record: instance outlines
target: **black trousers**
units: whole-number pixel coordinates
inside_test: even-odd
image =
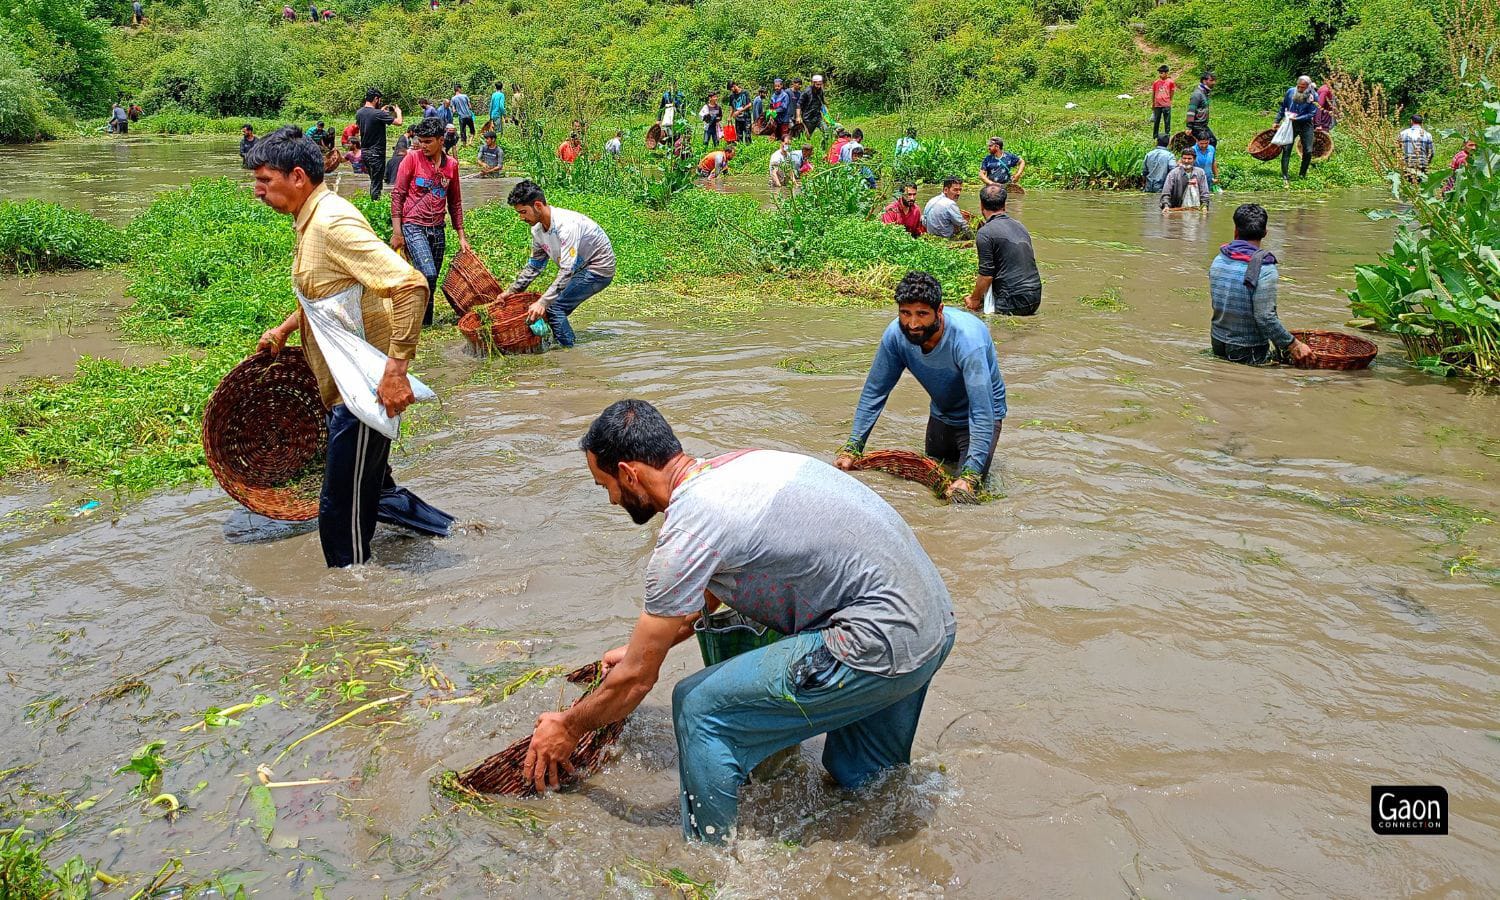
[[[1306,177],[1310,166],[1314,143],[1314,119],[1306,118],[1292,121],[1294,142],[1301,142],[1301,160],[1299,172],[1299,177]],[[1292,152],[1292,143],[1283,146],[1281,157],[1281,170],[1284,179],[1288,177],[1289,163]]]
[[[968,457],[969,449],[969,431],[967,426],[950,426],[935,417],[930,416],[927,424],[925,438],[925,454],[946,464],[960,467]],[[1003,420],[997,419],[995,425],[995,433],[990,450],[983,462],[981,477],[988,476],[1003,425]]]
[[[369,560],[371,540],[378,520],[425,534],[446,538],[454,519],[395,484],[388,464],[391,441],[361,422],[342,402],[329,412],[325,471],[319,505],[318,529],[326,564],[331,568],[361,564]]]
[[[369,191],[371,199],[376,201],[380,198],[385,182],[385,151],[384,147],[362,149],[361,154],[362,161],[368,175],[370,184]]]
[[[459,128],[460,140],[466,143],[469,136],[475,134],[475,121],[473,117],[463,117],[459,119]]]
[[[1034,315],[1039,308],[1041,297],[1040,290],[1033,293],[1015,294],[995,297],[995,315],[1027,316]]]
[[[1172,111],[1171,107],[1153,107],[1153,140],[1163,132],[1169,136],[1172,134],[1171,125],[1171,115]]]
[[[1250,365],[1263,365],[1272,358],[1271,347],[1269,343],[1256,347],[1241,346],[1228,344],[1217,339],[1211,338],[1212,351],[1217,357],[1232,362]]]

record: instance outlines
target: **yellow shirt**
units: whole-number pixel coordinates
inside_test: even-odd
[[[363,287],[362,316],[366,341],[392,358],[407,360],[414,358],[429,294],[425,277],[378,237],[357,207],[321,184],[308,198],[293,220],[298,235],[292,271],[295,288],[310,300],[322,299],[359,284]],[[342,399],[303,315],[301,333],[307,359],[317,379],[324,404],[330,409]]]

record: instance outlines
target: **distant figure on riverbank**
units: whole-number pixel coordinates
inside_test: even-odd
[[[531,322],[544,317],[560,347],[574,346],[575,336],[568,316],[586,300],[607,288],[615,276],[616,260],[610,239],[599,224],[582,213],[549,205],[541,188],[530,180],[523,180],[512,189],[507,201],[521,220],[531,226],[531,256],[503,297],[523,291],[542,273],[550,260],[556,263],[560,272],[542,296],[528,308],[528,316]]]
[[[1434,142],[1432,136],[1423,126],[1423,115],[1413,114],[1410,118],[1410,126],[1398,134],[1397,141],[1401,149],[1403,164],[1408,179],[1418,183],[1426,176],[1434,154]]]
[[[1206,135],[1212,145],[1217,146],[1217,139],[1209,125],[1211,98],[1211,92],[1216,80],[1214,73],[1207,72],[1200,75],[1200,81],[1190,97],[1185,118],[1186,126],[1195,139]]]
[[[1146,156],[1143,162],[1142,171],[1144,182],[1144,190],[1149,193],[1159,193],[1176,159],[1169,149],[1170,135],[1162,134],[1156,137],[1156,145]]]
[[[288,5],[283,7],[282,15],[285,22],[288,23],[293,23],[297,20],[297,15],[295,11],[291,6]]]
[[[1025,161],[1016,154],[1004,150],[1003,140],[997,136],[989,138],[987,155],[981,160],[979,172],[981,179],[985,185],[1005,185],[1019,181],[1025,167]]]
[[[458,158],[449,154],[445,135],[452,135],[452,126],[444,126],[438,121],[425,118],[414,127],[415,149],[407,154],[396,177],[396,183],[391,193],[392,249],[399,251],[404,247],[411,264],[427,278],[428,298],[422,321],[424,326],[432,324],[437,281],[446,254],[445,223],[450,222],[464,252],[471,249],[464,228],[464,216]]]
[[[957,477],[947,490],[948,497],[976,492],[988,475],[1007,411],[1005,386],[990,331],[982,320],[968,312],[943,307],[941,286],[932,275],[916,270],[905,275],[894,293],[899,316],[884,330],[857,404],[850,436],[835,460],[836,467],[849,471],[864,448],[892,392],[904,371],[910,371],[931,399],[925,435],[925,454],[957,469]]]
[[[127,134],[129,125],[128,114],[122,102],[116,101],[112,107],[108,127],[110,133]]]
[[[1456,185],[1456,177],[1459,171],[1466,166],[1477,149],[1477,143],[1472,139],[1466,139],[1463,144],[1461,150],[1456,153],[1450,162],[1451,173],[1442,186],[1442,193],[1446,194],[1452,191]]]
[[[315,24],[321,22],[321,15],[319,9],[315,3],[310,3],[309,9],[310,11],[310,20]]]
[[[752,98],[749,92],[743,89],[738,81],[730,80],[727,85],[727,100],[735,132],[735,142],[749,144],[753,139],[753,134],[751,116]]]
[[[722,176],[727,173],[728,166],[735,156],[735,147],[731,144],[724,149],[712,151],[703,156],[697,167],[699,176],[704,178],[707,186],[717,189],[722,189]]]
[[[919,150],[921,146],[917,140],[917,130],[914,126],[906,128],[904,136],[900,138],[895,142],[894,151],[894,156],[902,156]]]
[[[612,137],[607,141],[604,148],[604,154],[612,159],[617,159],[621,156],[623,149],[623,143],[624,131],[617,129]]]
[[[498,134],[503,132],[503,123],[506,113],[506,95],[504,91],[502,82],[496,80],[494,91],[490,94],[488,112],[489,121],[487,127],[491,128]]]
[[[133,25],[138,27],[143,25],[145,20],[143,4],[140,0],[133,0],[132,5],[132,17]]]
[[[459,135],[461,143],[466,146],[470,137],[476,133],[474,112],[469,96],[463,92],[460,85],[456,84],[453,87],[453,94],[450,100],[456,122],[459,127]]]
[[[1169,173],[1163,185],[1160,196],[1160,207],[1162,211],[1207,208],[1209,200],[1207,177],[1203,170],[1196,166],[1196,151],[1193,146],[1183,150],[1179,158],[1179,165]]]
[[[778,77],[773,80],[774,87],[770,104],[770,114],[775,124],[775,138],[779,141],[784,140],[789,136],[794,114],[794,106],[797,101],[792,92],[785,88],[783,79]]]
[[[842,163],[848,163],[854,161],[856,154],[862,155],[866,152],[863,144],[864,136],[862,129],[855,128],[849,138],[840,149],[838,161]]]
[[[252,124],[247,123],[242,126],[242,136],[239,142],[239,153],[243,161],[257,142],[257,138]]]
[[[1284,120],[1291,120],[1293,141],[1283,145],[1280,159],[1283,182],[1289,185],[1289,165],[1293,142],[1301,142],[1301,159],[1298,178],[1306,178],[1310,166],[1314,144],[1314,125],[1319,110],[1316,92],[1308,75],[1299,76],[1296,85],[1285,90],[1275,123],[1278,127]]]
[[[812,76],[810,87],[801,93],[797,101],[796,123],[801,126],[803,134],[811,138],[814,132],[821,132],[823,141],[827,143],[829,136],[825,114],[826,100],[824,90],[824,78],[820,73]]]
[[[1337,122],[1338,108],[1337,98],[1334,96],[1331,84],[1325,79],[1324,83],[1318,87],[1316,92],[1318,111],[1314,121],[1316,130],[1331,132],[1335,127]]]
[[[386,129],[390,125],[403,125],[403,116],[399,105],[382,105],[383,95],[379,89],[369,89],[364,103],[356,114],[362,163],[369,176],[369,195],[372,200],[379,200],[385,185]]]
[[[341,144],[345,149],[349,149],[359,144],[359,127],[357,123],[351,123],[342,130],[341,140]]]
[[[497,135],[492,131],[486,131],[484,135],[484,141],[477,154],[479,177],[484,178],[498,177],[503,174],[504,154],[497,142]]]
[[[773,195],[779,196],[790,186],[796,183],[796,164],[786,142],[782,142],[772,154],[768,162],[768,184]]]
[[[127,118],[129,122],[134,123],[139,121],[143,114],[143,110],[138,104],[132,103],[127,106]]]
[[[1152,83],[1153,138],[1163,135],[1171,137],[1171,117],[1174,93],[1177,88],[1176,82],[1170,77],[1168,65],[1163,64],[1158,68],[1159,78]]]
[[[1007,190],[1003,185],[990,184],[981,189],[979,196],[983,223],[976,232],[977,275],[974,287],[966,301],[969,310],[1013,316],[1029,316],[1037,313],[1042,297],[1042,285],[1029,232],[1020,222],[1006,215]]]
[[[375,397],[388,416],[398,416],[416,399],[406,369],[416,353],[421,331],[420,319],[428,288],[423,276],[380,239],[357,207],[327,189],[317,147],[294,126],[285,126],[260,140],[245,162],[254,171],[256,197],[277,212],[293,219],[297,243],[291,281],[299,298],[309,304],[342,307],[359,316],[364,340],[388,358]],[[331,568],[363,564],[370,559],[371,540],[379,520],[429,535],[447,537],[453,518],[395,484],[388,464],[391,439],[367,424],[346,405],[321,348],[305,325],[301,309],[264,333],[257,344],[260,351],[278,354],[292,333],[303,330],[302,345],[328,415],[324,470],[319,503],[318,529],[326,565]]]
[[[917,187],[915,183],[906,183],[901,186],[900,194],[882,212],[881,223],[889,225],[900,225],[914,237],[921,237],[926,231],[922,218],[922,211],[917,202]]]
[[[1212,308],[1211,341],[1213,353],[1220,358],[1237,363],[1259,365],[1269,361],[1272,346],[1299,362],[1313,354],[1308,345],[1294,337],[1280,322],[1276,308],[1279,278],[1276,257],[1261,247],[1267,228],[1268,215],[1259,204],[1243,204],[1234,211],[1235,238],[1220,248],[1210,267],[1209,280]]]
[[[719,92],[712,91],[708,94],[705,104],[700,108],[699,117],[704,126],[704,146],[717,146],[720,142],[722,132],[723,108],[719,101]]]
[[[922,218],[927,233],[937,237],[956,239],[969,239],[973,237],[968,216],[959,207],[957,201],[962,191],[962,179],[951,176],[943,180],[941,192],[930,199],[924,206]]]

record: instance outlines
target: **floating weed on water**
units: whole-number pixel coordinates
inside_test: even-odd
[[[44,840],[34,840],[35,833],[18,824],[9,830],[0,831],[0,896],[20,900],[53,900],[74,900],[92,896],[91,883],[98,874],[102,884],[115,880],[98,872],[97,866],[87,863],[81,855],[74,855],[55,867],[46,861],[45,850],[58,833]]]
[[[1267,547],[1259,550],[1243,552],[1240,557],[1244,562],[1250,565],[1260,565],[1284,568],[1290,568],[1289,564],[1281,553],[1271,548]]]
[[[788,356],[777,361],[777,367],[787,371],[808,375],[850,375],[863,374],[869,367],[870,352],[865,349],[851,352]]]
[[[1133,254],[1146,252],[1146,248],[1136,245],[1115,241],[1068,237],[1052,237],[1047,240],[1055,242],[1089,246],[1124,253],[1129,253]]]
[[[506,700],[519,691],[529,686],[540,686],[556,676],[563,674],[566,670],[565,666],[555,665],[535,668],[516,674],[513,667],[503,667],[498,670],[470,674],[470,684],[483,699],[489,702]]]
[[[133,755],[129,763],[116,770],[114,774],[136,773],[140,779],[139,784],[131,791],[135,794],[144,795],[160,782],[164,769],[170,762],[159,753],[165,746],[165,741],[154,741],[145,745]]]
[[[1467,549],[1461,555],[1443,560],[1443,565],[1450,577],[1469,576],[1494,584],[1500,584],[1500,565],[1493,564],[1482,556],[1478,550]]]
[[[1491,513],[1442,497],[1416,497],[1405,494],[1379,496],[1363,493],[1333,495],[1311,490],[1265,488],[1267,495],[1322,509],[1352,520],[1396,527],[1429,527],[1441,531],[1449,542],[1457,542],[1475,527],[1495,524]]]
[[[1109,288],[1098,295],[1086,295],[1076,298],[1079,304],[1097,311],[1114,312],[1123,312],[1129,308],[1123,300],[1118,288]]]
[[[1068,433],[1080,433],[1084,430],[1080,425],[1072,420],[1061,421],[1036,418],[1021,423],[1020,428],[1054,431]]]
[[[718,894],[718,888],[714,882],[696,880],[681,869],[675,867],[669,868],[648,862],[639,858],[631,856],[626,858],[626,865],[643,878],[647,887],[665,887],[670,889],[676,894],[689,900],[710,900]]]
[[[458,771],[446,770],[432,781],[433,788],[438,795],[452,804],[455,809],[462,809],[470,813],[498,823],[517,827],[527,831],[539,832],[542,819],[534,811],[501,803],[493,797],[474,791],[460,784]]]

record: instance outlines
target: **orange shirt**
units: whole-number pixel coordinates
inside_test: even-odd
[[[557,155],[560,160],[567,163],[571,163],[575,161],[579,154],[579,147],[568,140],[558,146]]]
[[[727,170],[728,162],[723,151],[712,151],[704,156],[700,161],[698,168],[701,173],[708,175]]]

